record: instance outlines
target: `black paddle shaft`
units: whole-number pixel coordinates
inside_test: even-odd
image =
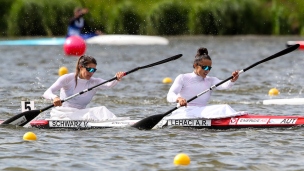
[[[150,116],[139,121],[135,123],[132,127],[143,130],[150,130],[166,116],[174,111],[180,107],[181,106],[179,106],[170,110],[165,113],[156,115]],[[255,63],[244,69],[238,72],[238,74],[240,74],[260,64],[268,61],[286,54],[291,52],[299,48],[300,45],[298,44],[291,46],[286,49],[279,52],[260,61]],[[230,77],[222,81],[217,84],[212,86],[208,89],[191,98],[192,99],[187,100],[187,102],[190,102],[195,99],[209,91],[210,91],[233,78],[233,76]]]
[[[2,124],[10,124],[14,125],[23,126],[32,120],[36,117],[42,112],[54,107],[54,104],[51,105],[39,110],[33,110],[24,112],[16,115],[11,118],[8,119],[1,123]],[[125,72],[125,75],[132,73],[141,69],[147,68],[162,64],[170,61],[175,60],[183,56],[181,55],[183,54],[179,54],[174,56],[173,56],[163,60],[147,65],[135,68],[129,71]],[[78,93],[68,97],[63,100],[61,100],[62,103],[68,100],[84,93],[90,91],[95,88],[108,82],[109,82],[113,81],[117,79],[117,77],[113,77],[115,78],[110,79],[92,87],[82,91]]]

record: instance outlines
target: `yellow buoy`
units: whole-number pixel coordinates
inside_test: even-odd
[[[30,141],[34,141],[37,140],[37,136],[32,132],[28,132],[24,134],[23,139],[24,140]]]
[[[174,164],[177,165],[189,165],[190,163],[190,158],[187,154],[181,153],[180,153],[176,155],[174,159]]]
[[[68,73],[68,69],[65,67],[61,67],[60,69],[59,67],[58,75],[61,76]]]
[[[165,77],[162,82],[165,84],[167,84],[172,83],[172,79],[169,77]]]
[[[270,89],[268,93],[270,97],[271,96],[276,96],[280,94],[278,93],[280,93],[278,89],[274,88],[273,88],[271,89]]]

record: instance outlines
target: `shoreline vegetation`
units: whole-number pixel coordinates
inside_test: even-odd
[[[65,36],[67,27],[68,20],[73,16],[73,11],[75,7],[80,7],[89,8],[89,13],[84,17],[91,27],[100,30],[106,34],[125,34],[148,35],[160,35],[164,36],[177,35],[279,35],[295,35],[304,36],[304,0],[298,0],[289,1],[283,0],[179,0],[155,0],[151,1],[141,0],[112,0],[108,1],[92,0],[53,0],[49,1],[27,0],[0,0],[0,9],[1,13],[0,20],[0,37],[7,37],[34,36]]]

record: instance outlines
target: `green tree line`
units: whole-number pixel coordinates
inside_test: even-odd
[[[109,0],[105,1],[95,0],[0,0],[0,36],[62,36],[66,34],[68,20],[73,16],[73,11],[75,7],[84,7],[89,9],[89,13],[85,15],[85,19],[91,27],[101,30],[108,34],[132,34],[155,35],[196,35],[200,34],[209,35],[229,35],[248,34],[271,35],[304,35],[304,0],[215,0],[155,0],[151,1],[143,0]]]

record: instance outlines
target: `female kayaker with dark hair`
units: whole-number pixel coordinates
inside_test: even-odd
[[[62,106],[53,108],[51,112],[51,118],[62,119],[66,119],[81,120],[85,119],[100,120],[111,118],[115,118],[117,117],[104,106],[86,109],[86,107],[92,99],[96,93],[98,89],[107,89],[111,88],[117,84],[125,74],[124,72],[117,72],[116,74],[117,80],[101,85],[97,88],[82,94],[67,101],[65,101],[62,105],[61,100],[80,92],[84,90],[99,84],[107,80],[100,78],[96,78],[92,77],[96,70],[97,63],[95,59],[91,56],[83,55],[78,60],[75,73],[66,74],[59,77],[55,83],[49,88],[44,93],[43,97],[47,99],[52,99],[54,106]],[[60,90],[60,98],[54,93]]]
[[[212,90],[202,95],[188,103],[187,104],[187,99],[194,97],[204,91],[207,90],[214,85],[222,81],[215,77],[207,76],[212,68],[212,62],[211,58],[208,54],[208,50],[203,47],[198,49],[193,64],[194,71],[190,73],[182,74],[178,75],[171,86],[167,95],[167,102],[175,102],[182,106],[186,106],[188,108],[182,107],[172,113],[170,117],[181,117],[185,118],[200,117],[204,117],[205,115],[203,111],[207,111],[206,107],[212,93]],[[217,87],[216,89],[221,90],[230,88],[238,78],[238,71],[234,71],[232,74],[233,78],[225,83]],[[222,110],[227,110],[227,105],[220,105],[225,108]],[[211,114],[209,110],[208,116]],[[216,107],[218,110],[219,106]]]

